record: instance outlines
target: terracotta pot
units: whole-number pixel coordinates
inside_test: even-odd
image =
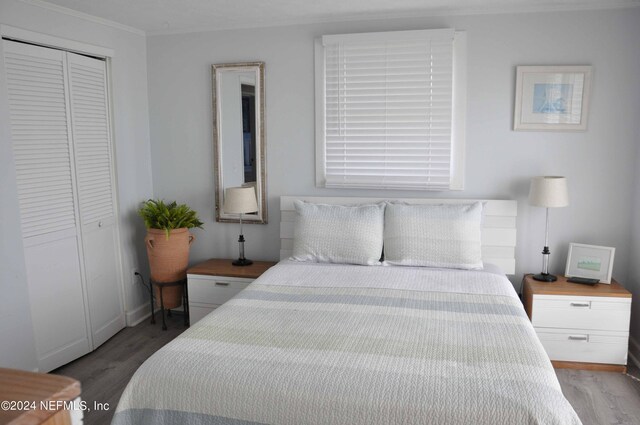
[[[145,241],[151,272],[151,279],[155,282],[175,282],[186,278],[186,272],[188,267],[189,253],[191,243],[195,240],[195,236],[189,232],[187,228],[170,230],[168,239],[165,231],[161,229],[148,229]],[[183,286],[169,286],[162,289],[163,300],[165,309],[169,309],[177,307],[182,304]],[[156,304],[160,306],[160,298],[159,287],[155,285]]]

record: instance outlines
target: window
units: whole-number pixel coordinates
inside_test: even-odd
[[[317,185],[323,187],[430,190],[449,190],[462,189],[463,174],[465,82],[464,77],[464,33],[446,29],[440,30],[408,31],[324,36],[316,42],[316,173]]]

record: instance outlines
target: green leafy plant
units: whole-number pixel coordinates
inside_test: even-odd
[[[166,204],[163,200],[154,200],[150,199],[142,203],[142,207],[138,210],[138,214],[142,217],[147,228],[158,229],[164,229],[168,240],[169,238],[170,230],[182,228],[202,228],[203,223],[199,219],[196,211],[192,210],[187,204],[178,204],[174,201]]]

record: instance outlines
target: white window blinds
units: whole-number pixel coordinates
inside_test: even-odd
[[[319,124],[321,132],[318,152],[323,159],[319,179],[324,187],[339,187],[444,190],[450,189],[452,178],[454,75],[454,29],[323,36],[322,41],[322,55],[316,58],[323,60],[322,77],[322,114]]]

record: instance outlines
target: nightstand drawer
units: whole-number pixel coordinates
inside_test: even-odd
[[[213,310],[219,306],[213,305],[195,305],[190,303],[189,308],[190,324],[192,325],[213,311]]]
[[[536,295],[533,298],[533,307],[532,324],[537,328],[555,328],[593,330],[628,331],[630,320],[630,308],[631,298],[594,297],[554,296]]]
[[[627,360],[628,333],[620,332],[587,332],[577,329],[559,329],[553,330],[536,328],[536,332],[550,359],[560,361],[614,364],[625,365]]]
[[[208,276],[197,276],[189,275],[188,280],[189,300],[194,303],[199,303],[219,305],[223,304],[245,288],[254,280],[252,279],[239,278]]]

